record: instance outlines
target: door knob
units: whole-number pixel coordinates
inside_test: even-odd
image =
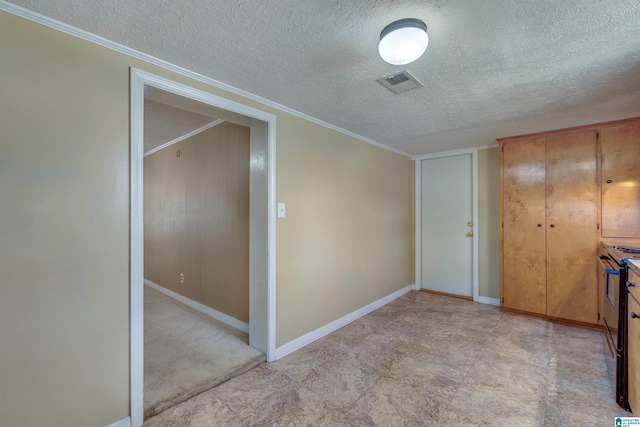
[[[553,228],[555,227],[555,224],[551,224],[550,227]]]
[[[639,318],[640,318],[640,315],[633,312],[631,312],[631,317],[632,319]]]
[[[474,226],[473,225],[473,222],[469,222],[466,224],[470,227]]]
[[[473,236],[473,232],[471,231],[470,231],[467,233],[466,234],[467,237],[471,237]]]

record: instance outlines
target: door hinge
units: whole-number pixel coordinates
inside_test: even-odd
[[[504,303],[504,297],[501,299],[502,303]]]
[[[599,231],[600,227],[600,225],[598,222],[597,224],[597,228]]]
[[[597,319],[600,320],[600,313],[598,313],[598,315]]]
[[[504,146],[502,146],[501,149],[502,152],[504,152]]]
[[[597,132],[596,135],[596,139],[599,139],[599,132]]]
[[[504,228],[504,222],[502,222],[502,228]]]

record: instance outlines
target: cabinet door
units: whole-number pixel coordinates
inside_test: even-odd
[[[640,304],[637,303],[640,298],[640,278],[634,273],[630,271],[629,281],[637,284],[634,288],[630,288],[633,296],[629,295],[628,314],[628,341],[627,345],[628,365],[628,402],[634,415],[637,416],[640,414],[640,319],[636,318],[631,318],[631,313],[640,314]]]
[[[503,307],[541,314],[546,314],[545,217],[545,138],[536,138],[529,140],[504,143],[502,153],[503,159],[503,230],[502,263],[503,270],[502,287]]]
[[[549,136],[546,143],[547,263],[547,314],[552,317],[597,324],[597,271],[595,259],[597,248],[597,210],[596,131],[583,131]]]
[[[602,182],[602,237],[629,237],[640,238],[640,122],[629,124],[601,128]]]

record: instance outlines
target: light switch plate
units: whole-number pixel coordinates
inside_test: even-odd
[[[277,217],[280,218],[285,218],[285,203],[278,203],[277,206]]]

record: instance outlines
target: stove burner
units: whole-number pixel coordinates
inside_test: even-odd
[[[640,247],[624,246],[615,246],[616,249],[623,253],[628,254],[640,254]]]

